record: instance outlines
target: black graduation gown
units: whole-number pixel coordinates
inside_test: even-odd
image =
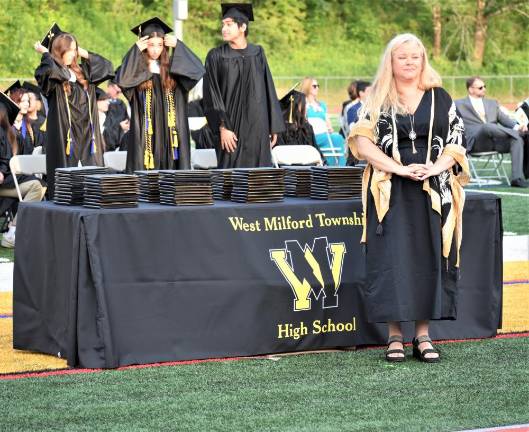
[[[89,84],[87,91],[77,82],[70,82],[71,92],[67,97],[63,85],[70,80],[70,71],[56,62],[49,53],[44,53],[40,64],[35,72],[35,77],[44,94],[47,98],[49,109],[47,119],[47,140],[46,159],[48,178],[48,189],[51,197],[54,190],[54,172],[57,167],[77,166],[80,160],[83,166],[94,165],[103,166],[103,141],[100,131],[95,89],[98,84],[114,77],[113,67],[111,62],[100,56],[89,52],[89,59],[82,59],[81,68]],[[67,135],[70,126],[66,96],[68,101],[71,118],[71,143],[70,156],[66,155]],[[96,149],[92,152],[92,132]]]
[[[105,143],[105,151],[111,151],[116,150],[119,146],[120,141],[124,133],[120,125],[121,122],[128,119],[127,109],[124,102],[119,99],[113,101],[111,100],[109,104],[109,108],[105,119],[103,135]]]
[[[0,171],[4,176],[4,180],[0,185],[0,187],[9,188],[15,188],[13,177],[10,170],[9,162],[13,154],[11,146],[7,138],[7,135],[3,128],[0,128]],[[18,150],[18,154],[31,154],[32,149],[25,143],[27,142],[19,137],[15,128],[13,128],[17,136]],[[29,175],[17,175],[18,184],[31,180],[35,180],[36,177]]]
[[[279,133],[285,130],[284,122],[274,85],[263,48],[257,45],[250,44],[244,49],[233,50],[227,43],[209,51],[206,60],[206,74],[204,80],[204,107],[209,126],[216,137],[217,152],[220,168],[271,166],[270,134]],[[219,126],[222,124],[237,135],[237,149],[232,153],[224,152],[220,146]]]
[[[187,101],[188,93],[204,75],[205,70],[199,58],[179,39],[170,60],[169,71],[176,83],[173,93],[176,113],[176,125],[178,136],[178,159],[174,160],[169,137],[169,129],[167,123],[167,107],[159,74],[151,73],[143,55],[135,43],[125,56],[121,65],[116,72],[115,82],[119,85],[130,104],[131,110],[130,132],[126,135],[127,160],[126,171],[130,173],[136,170],[144,170],[145,135],[144,130],[144,93],[137,87],[142,83],[151,79],[153,83],[152,114],[153,128],[152,146],[155,169],[190,169],[190,141],[187,108]]]
[[[18,154],[32,154],[34,148],[38,146],[44,146],[44,140],[43,135],[38,129],[36,130],[32,128],[32,133],[26,129],[25,136],[21,129],[19,130],[13,126],[12,128],[16,135],[18,144]]]

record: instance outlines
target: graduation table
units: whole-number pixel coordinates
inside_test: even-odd
[[[366,323],[361,287],[364,279],[364,255],[359,241],[361,234],[361,204],[359,200],[325,201],[292,198],[280,203],[247,205],[216,201],[212,206],[172,207],[142,203],[138,208],[102,210],[60,206],[49,202],[21,204],[18,215],[14,273],[14,348],[66,357],[69,365],[93,368],[112,368],[131,364],[250,355],[385,343],[385,326]],[[493,195],[468,193],[464,214],[460,291],[457,321],[431,322],[431,336],[436,339],[455,339],[493,337],[501,324],[502,290],[502,232],[500,199]],[[407,337],[411,337],[411,324],[403,326]]]

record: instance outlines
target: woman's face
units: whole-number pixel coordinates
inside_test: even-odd
[[[62,55],[62,59],[63,63],[65,66],[69,66],[75,61],[77,54],[77,45],[75,41],[72,41],[69,49]]]
[[[25,94],[23,94],[20,101],[18,105],[20,109],[20,114],[24,115],[27,114],[29,106],[29,96],[26,92]]]
[[[147,47],[147,53],[150,59],[153,60],[158,60],[163,50],[164,46],[164,39],[160,37],[153,37],[149,39],[148,38]]]
[[[310,90],[310,94],[315,97],[318,95],[319,91],[319,85],[317,81],[318,80],[313,80],[311,86]]]
[[[392,63],[393,75],[396,80],[405,81],[412,81],[418,79],[423,67],[423,53],[421,48],[415,43],[411,42],[407,42],[395,49],[392,55]]]
[[[103,100],[98,100],[97,103],[98,109],[99,111],[104,113],[108,112],[109,108],[109,99],[105,99]]]
[[[37,102],[38,102],[37,96],[33,93],[28,93],[29,103],[28,112],[32,113],[37,111],[38,110],[38,106]]]

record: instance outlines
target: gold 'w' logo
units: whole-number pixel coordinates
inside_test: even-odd
[[[322,308],[333,308],[338,307],[338,292],[341,281],[344,257],[346,250],[345,243],[329,243],[327,237],[314,238],[312,248],[305,244],[303,248],[297,240],[285,241],[285,249],[270,249],[270,258],[276,265],[289,284],[294,294],[294,311],[311,310],[312,298],[319,301],[322,297]]]

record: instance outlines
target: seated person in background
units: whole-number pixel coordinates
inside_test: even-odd
[[[347,91],[349,96],[348,100],[343,102],[340,117],[340,122],[341,128],[340,133],[345,139],[349,134],[349,129],[347,121],[347,113],[350,108],[358,101],[357,89],[356,88],[357,81],[353,81],[348,85]]]
[[[471,77],[466,82],[468,97],[454,101],[464,122],[468,153],[477,152],[500,150],[497,146],[498,142],[503,141],[509,144],[512,166],[511,186],[524,188],[529,187],[529,183],[525,181],[523,170],[523,140],[519,132],[527,132],[527,126],[521,126],[502,111],[497,101],[485,98],[486,88],[485,83],[478,77]]]
[[[130,127],[130,109],[126,103],[118,97],[122,94],[121,88],[112,80],[108,82],[106,93],[109,97],[108,101],[109,105],[106,115],[108,123],[106,128],[107,134],[105,138],[106,146],[106,150],[117,150],[120,146],[121,138]]]
[[[356,81],[356,87],[358,98],[354,104],[350,106],[346,113],[346,117],[347,131],[350,131],[351,127],[358,121],[360,111],[369,93],[371,88],[371,84],[366,81]],[[355,166],[358,162],[350,152],[347,148],[347,160],[346,165],[351,166]]]
[[[42,108],[42,101],[43,97],[41,93],[41,89],[36,85],[26,81],[25,80],[22,86],[28,93],[29,99],[28,117],[31,122],[32,126],[34,130],[39,130],[44,133],[46,128],[45,122],[47,117],[41,112]]]
[[[305,117],[306,107],[306,99],[304,94],[295,90],[290,90],[280,101],[280,105],[286,125],[286,131],[279,134],[276,145],[309,145],[315,147],[320,153],[323,161],[324,159],[317,145],[316,140],[312,126]]]
[[[10,87],[10,97],[12,101],[16,103],[19,109],[19,112],[13,124],[13,130],[15,133],[18,144],[18,154],[33,154],[34,148],[39,147],[44,148],[45,144],[45,136],[38,128],[34,128],[28,115],[28,111],[30,104],[30,99],[28,91],[21,87],[13,88],[16,84]]]
[[[339,134],[334,132],[327,113],[327,105],[323,102],[318,100],[317,97],[319,90],[319,85],[316,79],[308,77],[303,80],[301,88],[306,97],[307,107],[306,116],[314,131],[317,144],[321,151],[332,146],[336,151],[342,154],[337,162],[334,157],[326,161],[331,165],[345,165],[344,146],[344,138]]]
[[[529,98],[528,98],[520,103],[515,111],[515,119],[522,127],[529,128]],[[526,178],[529,178],[529,131],[526,131],[521,134],[524,141],[524,149],[523,153],[524,157],[523,167],[523,171]]]
[[[10,197],[17,198],[18,196],[14,183],[13,177],[10,171],[9,162],[12,156],[18,154],[19,144],[12,126],[19,112],[18,106],[8,97],[3,93],[0,92],[0,197]],[[42,183],[33,176],[21,175],[17,177],[23,201],[38,201],[42,200],[46,189],[40,184]],[[16,218],[10,223],[9,230],[4,234],[0,243],[3,247],[13,248],[15,244],[16,222]]]
[[[357,81],[356,86],[357,90],[358,98],[357,102],[351,106],[347,112],[347,125],[349,131],[351,126],[358,121],[359,117],[359,113],[371,89],[371,84],[366,81]]]

